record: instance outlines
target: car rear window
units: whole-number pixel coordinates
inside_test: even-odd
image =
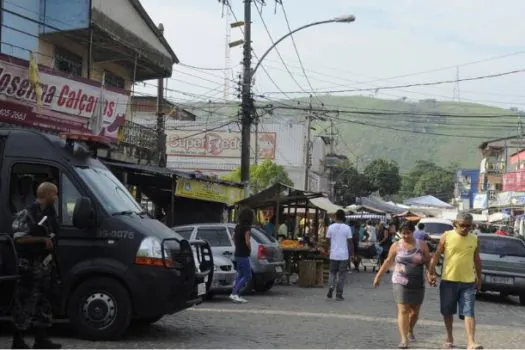
[[[184,239],[189,240],[190,240],[193,230],[193,228],[182,228],[180,229],[173,229],[173,230],[184,238]]]
[[[443,223],[439,223],[427,222],[429,223],[424,223],[425,227],[424,226],[424,231],[430,234],[441,234],[445,232],[453,229],[453,226],[449,224]]]
[[[251,232],[252,232],[252,236],[257,243],[262,244],[271,244],[277,242],[274,238],[270,236],[266,233],[259,229],[255,227],[252,227]],[[228,227],[231,237],[233,238],[235,232],[235,228],[233,227]]]
[[[224,227],[215,227],[211,228],[198,228],[197,235],[197,239],[207,241],[211,247],[230,247],[232,244],[229,237],[228,238],[228,233]]]
[[[271,244],[276,242],[275,238],[271,236],[264,231],[258,228],[254,227],[252,227],[251,232],[252,232],[252,236],[256,241],[257,243],[262,244]]]
[[[525,245],[522,241],[513,239],[508,239],[501,237],[480,237],[480,252],[485,254],[514,256],[521,257],[525,257]]]

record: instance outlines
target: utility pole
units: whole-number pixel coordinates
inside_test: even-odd
[[[330,198],[333,202],[335,199],[335,184],[336,182],[334,178],[334,168],[330,166],[329,172],[330,188]],[[334,124],[332,118],[330,121],[330,155],[334,157],[334,150],[335,152],[334,145],[335,140],[334,133]]]
[[[223,96],[224,100],[228,101],[230,97],[230,78],[231,80],[230,73],[231,75],[230,68],[231,64],[230,56],[231,58],[230,52],[230,48],[229,44],[231,39],[231,29],[230,25],[231,17],[230,6],[224,6],[225,11],[226,11],[225,15],[226,31],[225,54],[225,59],[224,82],[224,89]]]
[[[241,93],[242,95],[242,100],[241,141],[241,181],[245,187],[245,197],[249,196],[249,179],[250,157],[250,138],[252,119],[252,108],[251,83],[252,79],[251,62],[251,6],[252,0],[244,0],[244,37],[243,60],[243,66],[244,70],[243,75],[243,81]]]
[[[256,116],[255,123],[255,140],[254,164],[258,165],[258,154],[259,150],[258,145],[258,139],[259,135],[258,134],[259,118],[260,117]]]
[[[307,135],[306,146],[305,165],[305,186],[304,184],[305,191],[309,191],[309,173],[311,166],[311,152],[312,148],[311,141],[311,123],[313,118],[312,111],[312,95],[310,95],[309,112],[307,118]]]
[[[164,79],[159,77],[157,85],[158,89],[157,90],[157,137],[159,157],[158,162],[158,166],[162,167],[166,166],[166,151],[165,128],[165,120],[163,111],[164,91]],[[162,36],[164,33],[164,28],[161,22],[158,27]]]

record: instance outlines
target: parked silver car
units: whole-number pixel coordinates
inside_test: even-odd
[[[246,292],[251,292],[254,290],[258,292],[265,292],[271,289],[277,279],[281,278],[284,272],[284,256],[282,250],[278,241],[268,235],[257,227],[253,227],[251,240],[252,252],[250,259],[253,277],[244,290]],[[201,224],[180,226],[172,228],[185,238],[205,240],[210,244],[215,261],[216,257],[226,257],[234,261],[234,254],[235,248],[233,240],[233,236],[235,228],[235,224],[212,223],[210,224]],[[218,271],[215,271],[213,280],[215,280]]]
[[[232,261],[227,250],[231,250],[231,242],[224,226],[221,233],[221,227],[207,225],[205,226],[191,226],[183,226],[173,227],[172,229],[189,241],[199,240],[203,240],[208,242],[211,248],[214,262],[214,269],[212,281],[208,296],[216,294],[226,294],[232,291],[236,276],[236,272]]]
[[[482,261],[482,272],[483,276],[482,291],[492,291],[499,292],[503,295],[519,295],[520,304],[525,306],[525,243],[522,239],[508,236],[499,236],[491,234],[479,234],[478,237],[480,241],[480,257]]]

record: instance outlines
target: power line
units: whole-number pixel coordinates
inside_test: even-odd
[[[297,86],[304,92],[306,93],[306,91],[297,80],[288,67],[278,48],[276,46],[274,49],[278,56],[281,62],[288,73]],[[262,15],[262,6],[260,9],[259,7],[256,1],[254,3],[258,14],[260,18],[268,36],[273,46],[275,42],[264,19]]]
[[[384,86],[380,87],[372,88],[350,89],[332,90],[317,90],[317,93],[329,94],[334,93],[352,92],[369,91],[374,91],[395,89],[411,87],[422,86],[429,86],[447,84],[455,83],[459,82],[480,80],[489,79],[525,72],[525,69],[520,69],[498,73],[491,74],[460,79],[437,81],[432,82],[416,83],[401,85]],[[305,92],[299,91],[286,91],[287,94],[301,94]],[[265,94],[278,94],[282,92],[268,92]]]
[[[297,57],[304,77],[308,84],[310,89],[314,95],[321,103],[322,104],[323,103],[315,94],[315,89],[314,89],[308,76],[306,73],[305,68],[295,41],[295,39],[293,33],[290,37]],[[280,3],[283,13],[287,26],[289,32],[292,32],[293,30],[291,27],[287,14],[286,10],[282,1],[280,1]]]

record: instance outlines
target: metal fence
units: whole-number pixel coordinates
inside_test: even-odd
[[[125,121],[121,128],[119,140],[119,143],[124,146],[131,146],[139,148],[150,151],[156,151],[158,147],[157,138],[157,133],[156,129],[143,126],[139,124],[129,121]]]

